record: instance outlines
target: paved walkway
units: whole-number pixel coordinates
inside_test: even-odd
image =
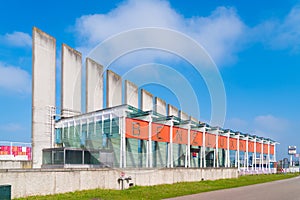
[[[175,200],[187,200],[185,199],[192,200],[300,200],[300,177],[265,183],[242,187],[222,190],[215,191],[196,194],[173,198],[170,199]]]

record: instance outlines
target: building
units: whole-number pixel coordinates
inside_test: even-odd
[[[56,43],[54,38],[34,27],[33,32],[33,99],[32,116],[33,168],[45,167],[50,168],[91,167],[136,168],[165,168],[183,167],[187,168],[224,167],[235,167],[242,171],[259,171],[272,172],[271,163],[276,161],[276,142],[270,139],[211,126],[194,118],[143,89],[138,88],[135,84],[127,80],[123,80],[119,75],[109,70],[104,70],[102,66],[89,58],[86,59],[86,82],[85,87],[86,113],[82,113],[81,106],[82,86],[81,88],[82,58],[81,53],[64,44],[62,46],[61,110],[56,107]],[[103,107],[103,99],[104,95],[106,99],[106,108]]]

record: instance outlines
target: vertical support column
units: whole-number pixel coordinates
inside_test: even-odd
[[[149,155],[148,154],[149,163],[149,167],[152,168],[153,166],[153,158],[152,151],[153,153],[152,146],[152,117],[153,116],[149,115],[149,121],[148,130],[149,140],[148,138],[149,144],[149,151],[148,149]]]
[[[119,128],[120,142],[120,150],[119,155],[120,153],[119,158],[120,158],[119,165],[120,168],[123,168],[123,149],[124,151],[123,144],[123,139],[124,141],[123,134],[123,130]],[[120,121],[119,119],[119,127],[123,127],[123,121],[122,117]]]
[[[203,143],[202,146],[200,148],[200,153],[199,151],[200,155],[200,168],[204,167],[203,166],[203,152],[202,154],[203,150]],[[203,141],[203,140],[202,139],[202,141]]]
[[[203,167],[206,168],[206,160],[205,149],[206,147],[205,148],[206,144],[205,146],[206,142],[206,139],[205,141],[206,137],[205,138],[206,130],[206,126],[204,126],[203,129],[203,146],[202,150],[203,160]]]
[[[276,143],[274,143],[274,156],[273,157],[275,163],[276,161]]]
[[[227,155],[227,166],[228,168],[231,167],[230,164],[230,145],[229,147],[230,141],[230,132],[229,130],[227,137],[227,153],[226,151]]]
[[[81,113],[81,91],[82,61],[82,57],[81,53],[63,43],[62,48],[62,75],[61,80],[62,78],[61,99],[61,106],[62,108],[61,113],[63,117],[70,117]]]
[[[140,102],[141,100],[140,107],[141,105],[141,110],[145,111],[149,111],[153,110],[153,95],[149,92],[143,89],[141,89]],[[153,146],[149,144],[149,140],[145,140],[146,141],[147,145],[146,152],[146,166],[148,167],[150,162],[149,161],[150,157],[149,156],[152,149],[150,149],[150,146]],[[142,143],[144,140],[138,140]],[[143,157],[140,158],[143,159]]]
[[[216,158],[215,161],[216,159],[216,166],[218,169],[219,165],[219,157],[218,153],[219,155],[218,148],[219,144],[218,144],[219,130],[217,130],[216,133],[216,152],[215,150],[216,154],[215,152],[216,156],[215,154]]]
[[[122,128],[123,142],[123,146],[122,144],[123,148],[123,166],[125,169],[127,165],[126,158],[126,117],[125,119],[126,114],[123,110],[122,118],[121,116],[122,124]]]
[[[49,115],[48,111],[48,107],[55,107],[56,85],[56,41],[53,37],[34,27],[32,34],[32,156],[33,168],[40,168],[42,164],[42,149],[46,148],[50,148],[52,144],[51,139],[51,135],[53,128],[54,124],[49,122]]]
[[[263,167],[263,145],[264,147],[263,142],[263,138],[261,141],[261,152],[260,156],[261,160],[261,170],[263,171],[264,170]]]
[[[240,133],[238,133],[237,146],[237,162],[238,172],[240,169],[240,153],[239,152],[240,150],[239,145],[240,147],[239,143],[240,145],[239,139],[240,141]]]
[[[268,166],[269,174],[271,172],[270,163],[270,141],[268,141],[268,154],[267,158],[268,162]]]
[[[246,141],[246,168],[247,172],[249,169],[248,165],[249,167],[249,136],[247,136]]]
[[[256,149],[257,151],[256,144],[257,140],[255,136],[254,141],[254,157],[253,155],[254,159],[254,170],[257,171],[257,170],[256,163],[257,165],[256,160]]]
[[[188,158],[187,156],[188,160],[187,159],[188,163],[187,167],[189,168],[191,165],[191,153],[190,149],[191,143],[190,139],[191,135],[190,133],[191,131],[191,125],[189,122],[188,127],[188,141],[187,148],[188,146],[187,150],[187,154]]]
[[[170,141],[169,150],[170,154],[169,152],[169,157],[168,157],[170,162],[169,165],[172,169],[173,167],[173,119],[171,120],[170,133]]]

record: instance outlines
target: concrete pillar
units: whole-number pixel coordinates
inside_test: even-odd
[[[141,110],[146,111],[153,110],[153,95],[149,92],[143,89],[141,89]]]
[[[164,116],[166,116],[167,112],[166,106],[166,102],[163,100],[157,97],[155,97],[155,111],[160,114]]]
[[[189,120],[196,123],[199,123],[199,120],[197,118],[191,116],[190,115]]]
[[[125,80],[125,104],[127,104],[136,108],[138,108],[138,87],[133,83],[127,80]]]
[[[103,66],[97,63],[88,57],[86,60],[86,112],[90,112],[103,109]]]
[[[65,44],[63,44],[62,47],[62,81],[61,79],[62,85],[61,92],[62,96],[61,97],[62,117],[68,117],[80,114],[81,112],[81,90],[82,82],[81,84],[82,68],[82,58],[81,53],[73,49]]]
[[[179,117],[179,115],[178,110],[175,106],[168,104],[168,116],[174,115],[173,116]]]
[[[107,70],[106,85],[106,107],[108,108],[116,106],[122,105],[122,78],[117,74],[110,70]]]
[[[47,148],[53,147],[54,130],[53,115],[55,111],[56,82],[56,41],[53,37],[34,27],[32,35],[32,50],[33,48],[32,57],[32,144],[33,168],[40,168],[42,164],[42,149]]]
[[[184,112],[180,110],[179,113],[179,118],[182,120],[189,120],[189,118],[188,114],[187,114]]]

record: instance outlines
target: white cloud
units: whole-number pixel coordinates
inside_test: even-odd
[[[267,20],[257,26],[253,30],[254,37],[255,37],[260,41],[264,43],[268,47],[272,49],[289,49],[295,53],[300,52],[300,25],[299,27],[300,21],[300,6],[295,6],[297,7],[292,8],[288,15],[283,19],[277,19]]]
[[[277,132],[281,132],[287,129],[289,125],[289,122],[285,119],[276,117],[272,115],[268,114],[269,115],[263,115],[255,117],[254,122],[255,125],[264,130],[270,132],[268,131]]]
[[[0,36],[0,39],[1,43],[6,44],[10,46],[19,47],[31,47],[32,43],[31,36],[29,34],[22,32],[15,31],[12,33],[7,33],[4,35]]]
[[[6,65],[0,62],[0,89],[4,89],[5,90],[19,93],[24,94],[30,93],[31,89],[31,78],[28,72],[18,67]]]
[[[222,65],[234,62],[236,53],[237,53],[241,39],[246,27],[237,15],[235,10],[231,8],[219,7],[208,16],[195,16],[191,18],[185,18],[174,10],[171,7],[168,2],[159,0],[149,1],[128,0],[118,6],[118,7],[106,14],[102,14],[86,15],[79,18],[77,20],[74,28],[80,45],[80,49],[86,51],[86,47],[91,48],[110,36],[130,29],[146,27],[160,27],[172,29],[187,34],[199,42],[208,52],[212,57],[216,63]],[[156,58],[158,54],[157,54],[152,57]]]

